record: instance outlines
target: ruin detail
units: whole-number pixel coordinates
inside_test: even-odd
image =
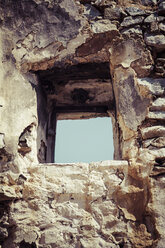
[[[0,0],[0,162],[0,248],[145,248],[165,248],[165,215],[164,211],[165,201],[165,1],[161,0],[54,0]],[[57,119],[79,119],[97,117],[111,116],[113,125],[114,147],[114,160],[89,163],[61,164],[54,164],[54,151]]]

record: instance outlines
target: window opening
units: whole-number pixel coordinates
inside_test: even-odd
[[[107,160],[113,160],[114,147],[113,146],[113,136],[111,118],[109,117],[102,117],[100,118],[96,118],[80,120],[58,120],[57,123],[56,135],[55,150],[55,163],[66,163],[87,162],[87,163],[91,162]]]
[[[113,90],[112,81],[109,69],[109,62],[101,63],[95,63],[84,63],[68,64],[56,66],[49,70],[37,72],[41,85],[43,93],[43,97],[46,96],[47,101],[47,105],[44,112],[49,114],[47,115],[46,136],[46,162],[51,163],[55,162],[59,163],[58,158],[58,142],[59,128],[56,128],[56,124],[58,125],[59,120],[63,120],[64,123],[68,119],[72,119],[73,124],[75,119],[80,119],[78,120],[100,117],[108,117],[109,113],[114,117],[115,109],[115,104]],[[112,159],[113,157],[109,155],[108,157],[100,158],[93,158],[94,161],[101,160]],[[99,138],[99,133],[105,129],[100,126],[95,136]],[[82,155],[83,158],[79,158],[78,161],[85,161],[87,155]],[[60,152],[64,153],[64,148],[62,147]],[[104,149],[108,149],[108,146],[103,145]],[[81,148],[81,154],[83,154],[84,148]],[[111,128],[111,124],[109,120],[109,129]],[[110,150],[111,154],[113,154],[113,149]],[[76,163],[76,159],[72,160]]]

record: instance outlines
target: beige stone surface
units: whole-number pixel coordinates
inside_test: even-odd
[[[119,247],[120,244],[130,236],[131,244],[135,238],[131,234],[135,231],[132,224],[123,219],[134,221],[145,211],[145,206],[141,205],[144,201],[145,191],[140,185],[134,186],[128,178],[133,175],[129,168],[127,161],[106,161],[89,164],[51,164],[28,168],[27,179],[23,184],[19,186],[22,196],[18,197],[16,201],[12,203],[10,210],[10,223],[16,223],[16,229],[14,237],[11,237],[5,242],[3,247],[8,247],[8,242],[12,243],[12,247],[18,247],[19,242],[23,240],[28,243],[34,242],[40,246],[45,245],[63,247],[68,247],[69,243],[71,248],[80,245],[87,247],[92,247],[94,243],[98,247]],[[144,237],[140,242],[142,233],[140,232],[141,226],[136,234],[136,238],[142,245]],[[152,243],[150,235],[144,227],[147,237],[148,243]],[[138,216],[136,209],[132,213],[132,203],[139,211]],[[142,181],[146,179],[141,178]],[[132,200],[133,196],[134,202]]]
[[[31,135],[31,140],[29,145],[33,148],[31,152],[28,156],[29,156],[30,161],[36,163],[37,161],[37,149],[36,145],[37,133],[37,126],[38,122],[37,111],[37,98],[36,93],[29,81],[26,75],[21,75],[16,69],[12,61],[3,61],[3,53],[1,52],[1,67],[2,69],[0,73],[0,89],[1,93],[0,102],[1,106],[0,111],[0,117],[1,121],[0,126],[1,133],[3,134],[3,142],[9,157],[12,156],[17,157],[17,151],[18,147],[19,137],[29,125],[33,125],[33,129]],[[1,33],[1,42],[3,42],[3,37]],[[1,43],[1,51],[4,49]]]

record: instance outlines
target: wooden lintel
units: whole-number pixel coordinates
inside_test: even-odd
[[[84,112],[89,112],[93,113],[91,112],[98,113],[105,113],[109,110],[111,110],[107,107],[109,106],[56,106],[55,108],[55,112],[58,113],[74,113],[78,112],[76,113],[81,112],[79,113]]]

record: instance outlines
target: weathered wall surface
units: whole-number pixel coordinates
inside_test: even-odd
[[[12,161],[20,158],[16,155],[19,148],[21,154],[27,151],[23,151],[23,146],[25,147],[33,147],[32,151],[28,151],[30,160],[36,162],[37,156],[36,140],[37,118],[37,99],[35,91],[32,86],[29,82],[30,81],[26,75],[22,75],[17,71],[11,57],[7,58],[7,56],[4,52],[7,50],[6,45],[6,41],[1,33],[1,74],[1,85],[0,83],[1,91],[1,97],[0,95],[1,106],[0,110],[1,120],[0,126],[1,132],[1,143],[0,145],[1,163],[5,165],[6,162]],[[21,142],[25,141],[25,135],[27,135],[27,140],[28,144],[21,145]],[[23,167],[24,162],[25,160],[21,162]]]
[[[26,245],[32,247],[105,247],[150,247],[153,243],[153,237],[147,230],[150,226],[150,214],[144,212],[149,199],[148,184],[148,178],[136,174],[136,168],[130,169],[127,161],[106,161],[97,163],[85,164],[63,164],[56,165],[52,164],[33,167],[29,167],[26,175],[17,177],[11,176],[8,181],[9,186],[3,187],[6,191],[6,197],[15,199],[15,202],[11,204],[9,220],[11,226],[8,239],[3,243],[3,247],[26,247]],[[16,193],[12,192],[10,184],[12,179],[13,185],[17,183]],[[147,225],[140,223],[146,218]],[[132,170],[134,170],[134,182],[132,179]],[[154,225],[151,231],[155,234]],[[137,226],[135,221],[140,222]]]
[[[0,68],[0,114],[1,118],[0,127],[0,244],[1,248],[47,248],[82,247],[86,248],[101,247],[131,248],[148,247],[165,248],[165,234],[164,229],[165,217],[164,213],[165,163],[165,1],[161,0],[117,1],[94,1],[52,0],[8,1],[0,1],[1,24],[0,37]],[[108,114],[112,116],[114,131],[115,158],[121,161],[108,161],[89,164],[71,164],[67,165],[45,164],[47,152],[52,157],[54,133],[54,112],[57,107],[75,106],[80,108],[95,107],[96,103],[102,107],[108,107]],[[106,71],[109,64],[109,72]]]

